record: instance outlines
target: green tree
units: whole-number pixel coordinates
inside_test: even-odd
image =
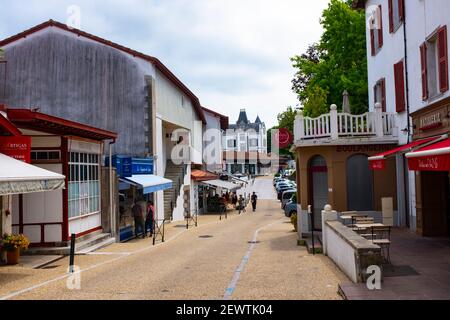
[[[368,108],[367,79],[367,71],[365,17],[365,11],[353,10],[350,5],[351,1],[331,0],[327,9],[323,12],[321,21],[324,31],[319,43],[310,46],[305,54],[291,58],[293,65],[297,72],[293,80],[293,89],[297,94],[300,101],[304,105],[310,103],[310,108],[317,104],[320,109],[323,105],[318,102],[326,92],[326,105],[336,104],[340,106],[342,102],[342,94],[345,89],[349,92],[352,113],[357,114],[366,112]],[[328,108],[324,108],[317,111],[307,110],[311,114],[320,114],[326,112]],[[317,88],[322,88],[320,93]]]
[[[304,104],[304,115],[315,118],[325,113],[329,113],[329,108],[327,105],[327,98],[328,92],[324,89],[317,85],[307,89],[307,99]]]

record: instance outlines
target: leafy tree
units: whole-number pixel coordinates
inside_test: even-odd
[[[307,89],[307,99],[304,104],[304,115],[315,118],[325,113],[329,113],[329,108],[327,104],[327,98],[328,92],[324,89],[317,85]]]
[[[297,94],[299,100],[306,106],[309,102],[309,109],[306,113],[317,115],[327,112],[327,108],[322,108],[322,99],[326,92],[326,105],[336,104],[341,106],[342,100],[342,94],[345,89],[349,92],[352,113],[358,114],[366,112],[368,108],[367,81],[367,70],[365,20],[365,11],[353,10],[350,5],[352,1],[330,0],[329,7],[323,11],[321,21],[324,31],[319,43],[310,46],[305,54],[291,58],[293,65],[297,72],[293,80],[293,89]],[[313,112],[311,108],[316,106],[320,109]]]

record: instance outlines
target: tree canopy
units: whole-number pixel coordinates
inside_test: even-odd
[[[331,0],[328,7],[323,13],[320,22],[323,27],[324,31],[319,42],[311,45],[304,54],[291,58],[294,67],[297,71],[293,81],[293,90],[304,107],[305,115],[315,117],[329,111],[330,104],[342,105],[342,93],[347,90],[350,96],[351,111],[355,114],[360,114],[368,111],[366,42],[365,23],[365,12],[351,9],[351,0]]]

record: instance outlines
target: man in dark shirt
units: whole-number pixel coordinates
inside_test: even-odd
[[[258,198],[255,192],[254,191],[252,197],[251,195],[251,200],[253,211],[254,212],[256,211],[257,201]]]
[[[137,200],[132,208],[132,213],[134,218],[135,228],[135,236],[137,239],[139,235],[142,231],[142,238],[145,238],[145,221],[143,212],[142,207],[139,202]]]

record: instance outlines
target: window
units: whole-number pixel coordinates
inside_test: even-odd
[[[372,56],[376,55],[383,45],[383,31],[382,10],[382,6],[380,5],[377,10],[376,9],[373,16],[370,20],[371,25],[370,30],[371,42],[371,46]]]
[[[403,112],[406,110],[405,89],[405,81],[404,68],[404,64],[403,60],[394,65],[395,90],[396,104],[396,112],[398,113]]]
[[[69,218],[72,218],[98,212],[100,211],[100,175],[99,156],[95,154],[80,153],[76,152],[71,152],[69,155],[70,159],[69,164],[69,185],[68,189],[69,199]]]
[[[39,150],[41,151],[32,151],[31,154],[31,160],[34,162],[45,162],[47,161],[52,162],[56,162],[61,160],[61,156],[60,151],[43,151]]]
[[[228,140],[227,143],[227,148],[232,149],[232,148],[236,148],[236,140],[232,139],[233,140]]]
[[[258,147],[258,139],[254,138],[253,138],[249,140],[249,146],[252,147]]]
[[[447,92],[449,88],[448,69],[448,57],[447,34],[447,27],[445,26],[440,28],[423,43],[420,47],[421,63],[422,85],[422,96],[423,100],[427,100],[429,98],[433,98],[441,93]]]
[[[383,112],[386,112],[386,88],[385,79],[383,78],[378,81],[374,87],[374,102],[377,103],[381,103]]]
[[[389,23],[390,33],[393,33],[399,28],[403,21],[404,17],[404,0],[389,0]]]

